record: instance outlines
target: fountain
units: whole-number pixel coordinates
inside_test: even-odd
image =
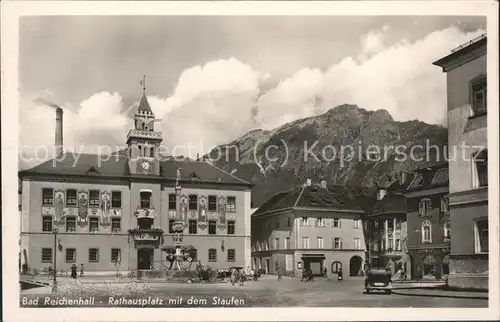
[[[170,263],[170,267],[168,269],[167,277],[184,278],[192,275],[190,269],[192,263],[192,259],[189,254],[195,248],[190,245],[187,246],[183,244],[183,232],[186,227],[187,213],[187,206],[184,204],[181,205],[181,191],[182,189],[179,184],[181,171],[179,167],[177,171],[177,176],[175,189],[176,199],[176,208],[174,222],[172,226],[172,245],[165,246],[160,249],[167,253],[166,258]],[[184,272],[186,273],[179,273]]]

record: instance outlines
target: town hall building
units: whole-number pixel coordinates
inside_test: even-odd
[[[251,183],[242,180],[216,167],[207,160],[183,161],[161,158],[158,153],[162,139],[162,133],[154,130],[155,119],[144,90],[143,95],[134,118],[134,125],[125,138],[127,149],[111,156],[102,156],[86,154],[76,156],[62,151],[63,111],[59,107],[56,111],[56,146],[59,150],[57,158],[20,172],[19,176],[21,187],[21,232],[20,245],[24,270],[41,269],[57,266],[57,270],[69,270],[74,263],[79,267],[83,264],[86,272],[98,274],[107,272],[158,269],[168,267],[165,254],[160,248],[173,244],[172,226],[178,217],[184,222],[183,243],[190,246],[189,256],[194,264],[199,261],[215,269],[222,269],[237,265],[250,266],[250,247]]]

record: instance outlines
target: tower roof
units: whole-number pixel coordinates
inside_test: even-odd
[[[140,113],[145,114],[149,114],[153,115],[151,108],[145,93],[143,93],[137,112]]]

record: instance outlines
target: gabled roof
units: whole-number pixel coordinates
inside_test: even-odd
[[[194,181],[218,183],[226,183],[248,185],[254,185],[251,183],[243,180],[221,169],[206,161],[186,160],[181,161],[171,159],[173,160],[160,161],[160,174],[163,178],[167,178],[175,181],[177,177],[177,169],[181,168],[181,181]],[[192,177],[194,173],[196,177]]]
[[[328,185],[324,188],[319,185],[312,185],[310,186],[299,186],[284,192],[277,193],[263,204],[253,215],[256,215],[293,208],[330,209],[333,211],[338,210],[350,210],[363,212],[370,211],[375,201],[375,190],[370,188],[334,185]]]
[[[147,98],[145,93],[144,93],[141,99],[137,112],[140,113],[146,114],[150,114],[152,115],[153,113]]]
[[[408,192],[413,191],[419,191],[436,188],[443,187],[448,187],[449,181],[449,173],[448,164],[446,163],[420,169],[416,171],[416,176],[407,189]]]
[[[181,168],[181,181],[193,181],[192,173],[196,173],[195,181],[199,182],[244,185],[251,186],[252,184],[226,172],[207,162],[201,161],[182,161],[172,160],[160,161],[160,175],[131,175],[128,163],[128,159],[127,155],[121,154],[117,154],[105,156],[100,156],[93,154],[86,154],[74,155],[71,153],[65,153],[64,156],[57,159],[50,160],[29,169],[19,172],[19,176],[32,175],[66,176],[105,177],[121,178],[125,179],[134,177],[139,178],[151,178],[159,180],[165,179],[165,181],[175,181],[177,177],[177,169]]]
[[[399,213],[406,214],[406,199],[404,195],[400,194],[396,194],[389,192],[379,201],[375,205],[372,211],[372,215],[378,215],[386,213],[392,213],[396,212]]]
[[[403,182],[401,182],[400,178],[399,178],[390,184],[387,189],[388,192],[397,193],[401,193],[407,190],[408,187],[412,182],[415,177],[415,173],[405,173],[405,178]]]

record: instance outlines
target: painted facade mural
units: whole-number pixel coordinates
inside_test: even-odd
[[[188,198],[186,195],[182,195],[180,199],[181,205],[180,203],[181,219],[185,224],[187,221],[188,204],[187,202]]]
[[[55,198],[54,205],[55,209],[54,224],[60,226],[64,224],[64,218],[63,220],[64,214],[64,206],[65,192],[62,190],[56,190],[55,193]]]
[[[101,203],[100,207],[101,211],[100,222],[101,226],[108,227],[111,223],[110,214],[111,204],[110,197],[110,193],[105,191],[101,193]]]
[[[226,199],[224,196],[220,196],[218,199],[218,223],[217,225],[220,230],[224,230],[226,227]]]
[[[208,226],[207,203],[207,199],[204,195],[199,198],[199,205],[198,209],[199,213],[198,218],[198,226],[201,230],[205,230]]]
[[[88,195],[87,191],[79,191],[78,196],[78,225],[82,227],[86,226],[88,223]]]

